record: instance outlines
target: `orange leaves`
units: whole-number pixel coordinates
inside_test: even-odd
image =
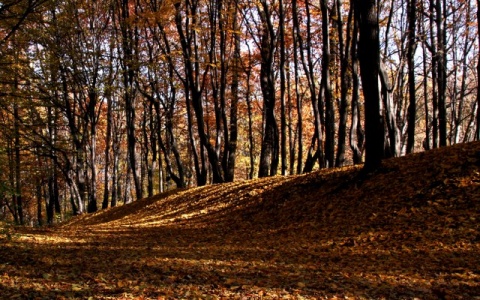
[[[475,161],[468,162],[480,148],[480,143],[465,145],[461,152],[458,146],[386,161],[383,169],[360,182],[356,178],[359,168],[333,169],[301,176],[277,177],[172,192],[92,215],[80,217],[55,230],[41,231],[26,229],[12,230],[10,241],[4,238],[0,254],[0,287],[8,298],[20,297],[25,290],[31,298],[134,299],[304,299],[416,299],[457,298],[470,299],[479,294],[480,232],[478,225],[480,202],[478,197],[480,168]]]

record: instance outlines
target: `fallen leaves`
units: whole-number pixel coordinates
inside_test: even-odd
[[[480,142],[444,148],[386,161],[382,169],[359,182],[357,176],[359,167],[331,169],[299,176],[275,177],[171,192],[90,215],[81,216],[55,229],[40,229],[14,228],[0,224],[0,289],[3,297],[16,299],[296,299],[480,299],[480,229],[478,224],[480,206]]]

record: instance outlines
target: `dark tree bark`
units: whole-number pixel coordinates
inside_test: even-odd
[[[232,182],[235,176],[236,156],[238,136],[238,113],[239,89],[241,66],[241,50],[239,28],[239,21],[237,15],[237,6],[235,6],[234,12],[233,29],[234,51],[231,90],[232,97],[230,111],[229,134],[229,139],[226,145],[227,152],[224,155],[226,161],[224,171],[225,177],[225,181]]]
[[[46,199],[47,204],[46,208],[47,218],[47,224],[53,224],[54,220],[54,216],[55,212],[60,213],[59,195],[58,178],[57,166],[58,162],[57,156],[55,148],[56,146],[57,128],[55,125],[58,120],[57,116],[56,109],[52,108],[47,108],[47,120],[48,136],[49,142],[52,146],[49,152],[51,159],[51,163],[49,167],[49,176],[47,181],[48,189],[48,200]]]
[[[428,93],[428,76],[429,70],[428,72],[427,55],[427,48],[426,33],[424,15],[423,13],[419,15],[421,17],[419,29],[421,34],[424,38],[421,43],[422,49],[422,53],[423,62],[422,60],[423,70],[423,79],[422,81],[424,109],[425,116],[424,121],[425,119],[425,137],[422,144],[424,150],[430,150],[431,132],[431,124],[429,108]],[[424,11],[423,2],[422,3],[422,11]]]
[[[136,68],[134,64],[135,60],[135,49],[138,38],[138,34],[135,28],[133,28],[128,24],[130,16],[130,9],[131,7],[128,0],[119,0],[120,17],[121,43],[123,54],[122,60],[124,96],[125,106],[126,122],[127,140],[128,160],[135,187],[135,194],[137,199],[143,198],[143,191],[137,169],[136,144],[137,144],[136,135],[136,115],[135,98],[137,90],[135,84],[136,72]]]
[[[156,95],[159,101],[154,101],[154,105],[156,113],[157,124],[162,124],[161,117],[160,103],[164,112],[165,118],[164,122],[165,126],[165,136],[163,139],[160,130],[158,132],[158,138],[159,146],[164,155],[167,177],[173,180],[178,188],[182,188],[186,187],[185,174],[185,167],[181,159],[180,153],[177,146],[177,143],[173,128],[174,114],[177,101],[177,89],[175,81],[173,79],[175,76],[175,65],[172,59],[172,55],[170,43],[162,24],[156,23],[160,32],[163,45],[159,42],[162,53],[168,59],[168,76],[169,80],[166,92],[162,96],[153,85],[152,89],[157,91]],[[194,157],[197,176],[200,174],[201,180],[206,179],[206,174],[202,172],[198,164],[198,156],[194,150]],[[193,132],[191,126],[189,126],[189,139],[193,145]],[[187,110],[188,124],[192,124],[190,109]],[[172,153],[176,167],[176,173],[174,167],[171,157]],[[153,55],[150,61],[154,61]],[[183,79],[184,85],[186,82]]]
[[[334,167],[335,149],[335,117],[330,70],[331,53],[330,52],[330,21],[328,4],[328,0],[321,0],[322,24],[322,82],[324,94],[325,110],[325,160],[324,162],[326,167]]]
[[[196,39],[196,30],[197,22],[196,17],[198,6],[197,1],[193,1],[187,4],[187,14],[192,24],[184,30],[182,21],[183,19],[181,11],[181,3],[176,3],[175,6],[176,11],[175,22],[181,45],[185,70],[185,78],[183,81],[186,92],[187,100],[187,104],[190,104],[195,114],[198,135],[200,140],[200,160],[206,159],[203,154],[205,149],[207,153],[211,169],[213,179],[213,183],[219,183],[224,182],[220,161],[218,155],[210,141],[205,127],[204,114],[204,110],[202,100],[203,87],[205,86],[205,82],[200,82],[200,78],[205,79],[208,69],[202,75],[200,71],[199,58],[199,51]],[[206,170],[205,163],[203,160],[201,169],[197,167],[197,185],[206,185]]]
[[[322,69],[322,78],[320,84],[320,89],[317,94],[316,85],[316,79],[317,75],[314,66],[314,61],[312,53],[312,49],[313,45],[312,40],[312,30],[311,25],[312,23],[310,9],[310,5],[309,1],[305,2],[306,26],[306,57],[305,59],[302,38],[299,30],[298,40],[300,47],[301,59],[303,67],[307,75],[307,79],[314,118],[314,134],[307,155],[303,172],[309,172],[313,170],[313,166],[317,160],[321,169],[326,166],[325,161],[324,140],[325,118],[325,103],[328,101],[323,101],[325,98],[325,86],[323,73]]]
[[[431,97],[432,101],[432,148],[438,148],[439,126],[439,121],[438,117],[439,113],[438,104],[438,66],[437,42],[436,38],[433,33],[434,31],[434,18],[435,2],[432,0],[429,6],[429,29],[431,33],[430,36],[430,44],[428,44],[426,40],[424,42],[430,52],[432,56],[431,69],[431,86],[432,93]],[[427,86],[424,87],[427,88]]]
[[[358,50],[359,52],[360,70],[363,87],[363,92],[365,100],[365,113],[366,155],[364,168],[367,172],[377,169],[381,164],[384,154],[384,129],[383,114],[381,108],[380,90],[378,82],[380,69],[380,55],[378,14],[375,0],[371,0],[365,1],[355,0],[354,3],[355,14],[359,24],[360,37]]]
[[[286,107],[285,96],[286,90],[285,65],[286,61],[285,36],[285,18],[284,5],[283,0],[280,0],[279,5],[279,32],[280,54],[279,70],[280,74],[280,98],[281,110],[280,114],[281,122],[280,130],[281,136],[280,140],[281,158],[281,174],[286,176],[287,168],[287,138]]]
[[[119,191],[121,190],[119,180],[119,166],[120,148],[120,144],[121,136],[120,129],[117,122],[116,123],[113,118],[112,126],[113,128],[112,135],[112,177],[112,181],[110,205],[111,207],[115,207],[117,205],[117,201],[120,197],[121,193]]]
[[[360,113],[359,94],[360,96],[360,81],[358,72],[359,68],[359,63],[357,47],[358,47],[358,24],[357,20],[354,20],[354,26],[352,36],[352,47],[351,55],[352,63],[352,92],[351,113],[352,113],[349,139],[350,141],[350,146],[353,153],[353,160],[354,164],[359,164],[363,162],[364,142],[364,132],[362,128]]]
[[[435,20],[437,36],[437,46],[438,48],[436,52],[437,58],[437,66],[438,101],[439,142],[440,147],[447,145],[447,127],[446,104],[446,81],[447,77],[446,64],[447,63],[446,54],[447,49],[446,44],[447,43],[446,38],[445,24],[446,20],[444,13],[446,9],[445,0],[435,0]]]
[[[0,19],[7,20],[9,24],[8,28],[3,29],[2,37],[0,41],[0,45],[4,46],[6,42],[15,35],[15,34],[25,23],[31,14],[33,14],[35,11],[48,2],[47,0],[7,0],[2,2],[0,9]]]
[[[110,152],[112,136],[112,100],[111,89],[107,87],[107,92],[105,96],[107,103],[107,112],[106,117],[107,121],[105,147],[105,160],[104,183],[104,192],[102,204],[102,209],[106,209],[109,203],[110,189],[109,191],[110,183],[109,185],[110,177],[110,159],[111,155]],[[110,74],[113,75],[112,68],[110,68]]]
[[[336,22],[338,34],[338,47],[340,59],[340,93],[339,116],[337,147],[335,166],[340,167],[345,164],[346,138],[347,130],[347,112],[348,102],[347,98],[348,96],[349,80],[351,80],[348,75],[349,58],[351,39],[351,29],[353,16],[352,9],[349,10],[346,32],[346,41],[345,41],[343,29],[342,10],[342,0],[335,0],[337,18]]]
[[[407,129],[407,153],[414,153],[415,141],[416,109],[416,95],[415,72],[414,58],[415,54],[416,46],[416,10],[417,0],[409,0],[407,4],[408,9],[408,46],[407,53],[408,75],[409,97],[409,101],[407,121],[408,122]]]
[[[477,84],[477,98],[476,123],[475,138],[478,142],[480,139],[480,84]],[[480,0],[477,0],[477,29],[480,34],[480,8],[479,10],[480,5]],[[478,56],[477,69],[477,76],[480,76],[480,52]],[[478,35],[478,41],[480,45],[480,35],[479,33]]]
[[[381,85],[381,92],[383,103],[387,130],[388,134],[388,139],[384,141],[386,142],[385,149],[385,155],[389,157],[396,157],[400,156],[401,148],[400,131],[397,125],[396,113],[397,109],[396,104],[393,99],[394,95],[395,86],[396,80],[390,83],[388,76],[383,64],[381,62],[380,67],[380,74],[379,74]]]
[[[15,99],[13,104],[14,114],[14,146],[15,168],[15,187],[14,185],[15,192],[15,196],[14,194],[16,204],[18,220],[18,224],[23,225],[24,223],[23,199],[22,192],[21,164],[20,147],[21,147],[20,142],[20,137],[19,108],[17,103]],[[15,90],[18,86],[17,78],[15,78]]]
[[[302,97],[299,90],[299,65],[298,50],[303,51],[302,44],[302,40],[300,31],[298,11],[297,4],[297,0],[292,0],[292,10],[293,18],[292,16],[293,26],[292,36],[293,40],[293,51],[295,82],[295,94],[297,110],[297,138],[298,142],[297,157],[297,166],[296,173],[301,175],[303,168],[303,126]]]
[[[96,194],[97,196],[96,180],[97,176],[96,163],[96,127],[98,119],[96,115],[96,109],[98,98],[97,92],[95,91],[96,87],[95,78],[92,88],[88,93],[89,97],[89,102],[87,114],[88,114],[88,122],[90,125],[89,139],[90,141],[88,157],[90,170],[90,175],[88,197],[88,205],[87,209],[89,213],[95,212],[98,210]]]
[[[259,177],[272,176],[276,174],[278,165],[279,143],[278,144],[279,137],[278,128],[275,116],[275,90],[274,69],[273,69],[276,38],[271,19],[271,15],[270,8],[265,0],[261,0],[259,11],[262,20],[261,45],[261,58],[260,81],[263,98],[264,127],[264,131],[262,143],[259,170]]]

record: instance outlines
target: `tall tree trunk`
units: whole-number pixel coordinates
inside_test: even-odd
[[[15,190],[16,183],[15,182],[15,169],[14,152],[12,143],[11,139],[8,139],[7,144],[7,151],[9,170],[8,175],[9,173],[9,177],[10,189]],[[17,205],[17,198],[15,193],[12,193],[12,203],[11,208],[9,205],[9,208],[13,216],[15,224],[16,223],[17,224],[21,223],[19,221]]]
[[[416,95],[415,72],[415,66],[414,61],[416,46],[416,10],[417,0],[409,0],[407,4],[408,9],[408,46],[407,53],[408,75],[409,97],[409,101],[407,121],[408,122],[407,129],[407,148],[406,152],[410,153],[414,152],[415,142],[416,108]]]
[[[354,19],[354,26],[352,36],[352,49],[351,53],[352,65],[352,94],[351,111],[352,115],[351,120],[350,133],[349,137],[350,143],[350,147],[353,153],[353,160],[354,164],[359,164],[363,162],[364,142],[364,132],[362,128],[360,113],[359,97],[360,93],[360,83],[358,71],[359,69],[359,63],[357,47],[358,47],[358,21]]]
[[[480,84],[477,84],[477,103],[476,120],[476,124],[475,139],[480,142]],[[480,34],[480,1],[480,0],[477,0],[477,29]],[[477,70],[477,77],[480,77],[480,51],[478,55]],[[480,45],[480,35],[479,33],[478,36],[478,42]]]
[[[287,129],[286,118],[285,91],[286,87],[285,68],[286,59],[285,38],[285,20],[284,5],[283,0],[280,0],[279,5],[279,32],[280,54],[280,62],[279,66],[280,70],[280,87],[281,121],[281,125],[280,129],[281,137],[280,147],[281,151],[281,174],[286,176],[287,168]]]
[[[390,157],[396,157],[400,156],[401,150],[400,130],[397,125],[396,118],[396,114],[397,108],[393,98],[394,95],[395,85],[390,83],[386,70],[384,68],[383,64],[380,64],[380,72],[379,76],[381,83],[381,93],[383,102],[385,109],[385,116],[388,134],[389,139],[386,141],[388,145],[386,148],[386,155]]]
[[[353,16],[351,8],[348,15],[346,33],[346,42],[344,42],[344,38],[342,14],[342,0],[335,0],[336,7],[337,19],[336,21],[338,34],[338,47],[340,55],[340,94],[339,117],[337,149],[335,166],[340,167],[345,164],[345,160],[347,125],[347,114],[348,100],[347,102],[349,83],[350,79],[347,72],[349,63],[349,56],[351,40],[351,27]]]
[[[110,193],[109,188],[110,174],[111,176],[110,169],[110,153],[112,134],[112,96],[109,91],[105,96],[107,103],[107,116],[106,114],[107,124],[106,131],[105,150],[104,185],[104,192],[102,204],[102,209],[106,209],[108,206]]]
[[[303,51],[302,48],[301,43],[303,43],[301,38],[297,4],[297,0],[292,0],[293,28],[293,53],[294,64],[295,84],[295,94],[297,110],[297,135],[298,145],[297,166],[296,173],[301,175],[303,168],[303,124],[302,97],[299,90],[299,67],[298,50]]]
[[[20,142],[20,123],[19,106],[17,102],[17,99],[13,99],[14,129],[14,145],[15,167],[15,186],[14,186],[18,219],[18,224],[23,225],[24,223],[23,201],[22,192],[21,171]],[[17,73],[14,76],[14,93],[17,93],[19,89],[19,79]],[[19,56],[18,50],[15,50],[15,62],[18,66],[19,62],[18,54]],[[16,44],[16,38],[14,35],[13,40],[14,47],[19,47]]]
[[[152,126],[152,121],[153,105],[151,101],[144,103],[143,112],[142,133],[143,131],[143,156],[144,164],[146,169],[147,181],[147,196],[152,198],[153,194],[153,163],[150,163],[150,150],[152,146],[150,142],[149,134],[154,134],[151,132]]]
[[[384,155],[384,126],[380,95],[379,83],[380,61],[379,29],[378,14],[375,0],[370,0],[364,1],[356,0],[354,6],[356,17],[359,22],[360,37],[359,46],[359,53],[360,69],[363,87],[363,92],[365,100],[365,123],[366,145],[366,156],[364,168],[367,172],[374,170],[380,166]]]
[[[122,61],[123,75],[124,98],[125,104],[126,121],[128,164],[133,178],[135,189],[136,198],[139,199],[143,198],[143,191],[137,169],[136,136],[136,128],[135,124],[136,120],[136,110],[135,99],[136,95],[135,80],[136,72],[134,64],[135,64],[135,43],[138,38],[135,28],[132,28],[130,24],[130,9],[129,0],[120,0],[120,25],[122,42],[121,42],[123,53]]]
[[[467,83],[466,83],[468,76],[468,56],[470,51],[474,44],[474,41],[469,39],[470,33],[470,27],[469,25],[471,22],[470,16],[471,12],[471,3],[469,0],[466,5],[465,20],[466,27],[465,30],[465,39],[463,47],[461,62],[461,73],[462,73],[460,81],[460,93],[458,101],[458,105],[456,107],[457,113],[453,116],[454,122],[453,135],[453,143],[460,143],[460,132],[463,127],[463,123],[464,119],[463,115],[465,102],[467,98]],[[463,131],[465,137],[468,130]]]
[[[248,179],[253,179],[255,170],[255,145],[253,133],[253,118],[251,98],[251,89],[250,85],[247,85],[246,89],[246,96],[245,94],[247,106],[248,122],[248,131],[249,149],[250,167],[248,177]],[[246,69],[246,81],[250,83],[251,73],[251,66],[249,65]],[[249,50],[249,63],[251,60],[251,55]]]
[[[19,130],[19,125],[17,120],[15,120],[15,147],[14,145],[15,151],[15,192],[16,202],[18,214],[18,223],[23,226],[24,223],[23,200],[22,194],[21,171],[20,145]],[[14,113],[18,118],[18,108],[15,103]]]
[[[119,167],[119,150],[117,145],[116,147],[117,141],[116,143],[117,138],[114,138],[112,142],[113,154],[112,152],[113,157],[112,162],[112,183],[111,194],[110,205],[111,207],[115,207],[120,194],[117,192],[120,190],[119,185],[118,171]]]
[[[46,209],[47,217],[47,224],[53,224],[54,220],[54,216],[55,212],[60,213],[59,195],[58,178],[57,166],[58,162],[57,154],[55,148],[56,148],[57,132],[57,126],[54,125],[58,123],[58,118],[57,109],[53,108],[47,108],[47,121],[48,135],[49,141],[52,146],[49,154],[52,158],[50,163],[49,170],[49,175],[47,183],[48,187],[48,199],[49,200],[45,199],[47,203]],[[56,97],[59,96],[55,90]]]
[[[297,169],[298,173],[311,171],[317,159],[320,163],[320,167],[324,167],[323,133],[322,129],[325,122],[323,115],[324,114],[322,96],[322,91],[317,93],[316,80],[316,72],[314,68],[314,61],[312,53],[312,37],[310,3],[305,1],[306,27],[306,39],[304,43],[300,28],[300,19],[296,1],[292,1],[293,20],[294,30],[296,34],[294,41],[296,41],[298,46],[298,50],[300,54],[300,62],[306,75],[314,117],[314,140],[311,141],[303,169],[301,163],[298,164]],[[299,138],[302,136],[301,120],[299,118]],[[301,109],[301,105],[298,105],[298,111],[299,117],[303,113]],[[299,148],[299,159],[302,152]],[[299,139],[299,146],[303,142]],[[300,96],[296,99],[301,101]],[[299,74],[296,69],[296,75],[300,75]],[[304,49],[304,44],[306,44],[306,48]],[[322,87],[323,83],[319,86]]]
[[[335,116],[330,73],[330,63],[331,59],[330,46],[330,33],[329,28],[330,26],[328,2],[327,0],[321,0],[320,5],[321,6],[322,18],[322,80],[324,95],[326,119],[325,122],[325,167],[334,167],[335,147]]]
[[[238,112],[239,92],[239,88],[241,65],[241,49],[239,29],[239,24],[237,8],[234,9],[233,32],[234,45],[233,70],[231,89],[232,96],[230,112],[229,134],[229,138],[227,146],[227,160],[226,167],[224,171],[225,177],[225,181],[230,182],[234,181],[235,172],[238,135]]]
[[[270,8],[265,0],[261,0],[259,11],[262,20],[261,53],[260,83],[263,97],[263,110],[265,118],[264,125],[264,133],[262,143],[259,170],[259,177],[272,176],[276,174],[278,165],[278,152],[279,148],[278,141],[278,129],[275,116],[275,85],[273,67],[275,46],[276,40],[272,22],[271,23]]]
[[[437,80],[438,86],[438,110],[439,132],[439,140],[440,146],[447,146],[447,127],[446,104],[446,78],[447,80],[446,65],[447,61],[446,56],[446,39],[444,10],[446,10],[445,0],[435,0],[435,6],[436,16],[435,20],[437,32],[437,43],[438,49],[436,53],[437,57],[437,64],[438,76]]]
[[[160,101],[165,112],[165,142],[162,138],[160,130],[157,130],[159,146],[164,155],[167,174],[167,178],[173,179],[178,189],[186,187],[185,174],[185,169],[177,144],[173,129],[173,121],[177,98],[177,91],[176,84],[172,79],[168,83],[168,91],[165,93],[169,96],[163,97],[157,92],[157,97]],[[162,25],[158,24],[164,46],[162,49],[163,54],[168,58],[168,74],[169,78],[173,79],[175,75],[175,65],[172,59],[172,53],[168,38]],[[187,97],[187,120],[189,127],[188,131],[191,145],[194,145],[192,125],[192,118],[190,108],[190,101]],[[205,180],[206,184],[206,174],[201,171],[205,169],[199,167],[198,162],[198,157],[196,152],[194,152],[194,158],[197,177],[197,182]],[[162,123],[161,118],[160,103],[155,100],[154,105],[156,112],[156,121],[160,129]],[[170,157],[172,153],[174,157],[178,172],[174,172],[172,161]],[[184,80],[182,80],[184,85],[189,83]],[[186,95],[189,95],[188,90]]]
[[[289,164],[289,174],[295,174],[296,149],[296,134],[297,130],[294,131],[293,110],[292,90],[291,77],[291,72],[286,72],[287,99],[288,127],[287,125],[288,130]],[[287,62],[288,65],[291,62]]]
[[[204,115],[204,110],[202,100],[202,95],[204,83],[200,83],[200,77],[205,78],[208,68],[205,74],[200,74],[199,51],[196,38],[197,14],[197,1],[188,3],[187,14],[192,23],[190,28],[183,29],[182,21],[183,19],[181,12],[181,3],[175,3],[176,12],[175,17],[175,22],[178,34],[179,34],[182,51],[186,77],[183,81],[186,92],[191,97],[190,102],[192,108],[195,114],[198,135],[200,140],[200,159],[205,161],[204,152],[206,149],[213,177],[213,183],[219,183],[224,182],[224,177],[222,173],[220,161],[217,153],[209,140],[205,126]],[[197,181],[198,185],[202,185],[206,184],[206,171],[203,172],[205,162],[202,162],[202,172],[197,172]]]
[[[88,207],[87,209],[89,213],[95,212],[98,210],[97,201],[97,187],[96,182],[97,178],[96,157],[96,126],[97,122],[96,111],[96,106],[98,98],[97,92],[95,91],[96,87],[94,82],[93,88],[89,93],[88,117],[90,125],[90,143],[88,159],[89,159],[90,171],[90,180],[88,200]]]
[[[438,67],[437,68],[438,62],[437,45],[438,41],[434,35],[434,25],[435,21],[434,17],[435,9],[435,4],[434,0],[431,0],[429,7],[429,22],[430,40],[430,44],[428,48],[430,50],[432,57],[431,70],[431,74],[432,106],[432,148],[438,148],[439,125],[438,114],[439,116],[438,101],[438,73],[437,75]]]

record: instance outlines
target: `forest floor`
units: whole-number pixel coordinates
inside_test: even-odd
[[[469,143],[386,160],[382,168],[374,173],[359,178],[360,167],[325,170],[300,176],[276,177],[176,191],[146,199],[90,215],[84,215],[53,228],[0,228],[0,298],[11,299],[356,299],[480,299],[480,143]]]

